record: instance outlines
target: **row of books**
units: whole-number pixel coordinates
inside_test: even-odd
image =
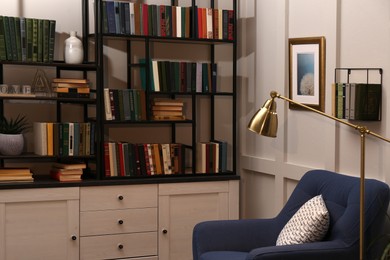
[[[9,182],[30,182],[34,180],[33,175],[30,169],[28,168],[1,168],[0,171],[0,183]]]
[[[185,120],[184,109],[184,103],[182,100],[172,99],[166,99],[154,98],[153,102],[152,103],[152,119],[155,120]]]
[[[374,120],[372,121],[380,120],[381,114],[382,84],[350,83],[335,83],[332,87],[333,94],[334,112],[333,114],[338,118],[342,119],[357,120]]]
[[[57,97],[78,98],[89,98],[91,93],[89,80],[87,79],[69,78],[54,78],[51,84],[53,93],[55,93]]]
[[[106,177],[121,176],[144,176],[170,174],[183,174],[185,171],[185,148],[183,144],[172,143],[168,144],[146,143],[141,143],[137,144],[125,142],[104,142],[105,174]]]
[[[197,143],[197,150],[196,173],[211,173],[226,172],[227,168],[227,151],[228,145],[226,141],[219,140],[215,140],[211,142],[203,142]]]
[[[188,7],[139,3],[126,2],[120,1],[103,1],[103,32],[115,34],[137,35],[154,36],[169,37],[229,40],[233,40],[234,36],[234,14],[233,10],[193,7]]]
[[[105,119],[110,121],[113,120],[122,121],[131,120],[135,121],[146,120],[146,112],[145,91],[138,89],[113,89],[105,88],[104,91]]]
[[[95,154],[95,123],[83,122],[68,122],[64,123],[44,122],[34,122],[33,125],[34,147],[34,153],[38,155],[47,156],[86,156]]]
[[[54,53],[55,32],[56,22],[55,20],[41,19],[20,17],[0,16],[0,60],[31,62],[52,62]]]
[[[152,60],[149,62],[150,68],[149,70],[150,74],[150,79],[151,91],[160,92],[183,92],[212,93],[216,92],[217,80],[217,64],[214,63],[200,62],[172,61],[166,60]],[[143,66],[140,71],[143,89],[146,89],[146,79],[145,66]],[[145,60],[141,58],[140,63],[145,65]]]

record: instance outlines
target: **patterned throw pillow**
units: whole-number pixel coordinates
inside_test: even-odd
[[[277,246],[282,245],[288,245],[305,243],[318,241],[322,240],[326,233],[329,227],[329,213],[327,209],[324,201],[321,195],[317,195],[319,196],[314,197],[305,203],[294,215],[287,223],[282,230],[279,235],[276,244]]]

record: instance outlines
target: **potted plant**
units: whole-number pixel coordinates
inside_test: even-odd
[[[22,153],[24,145],[24,140],[23,133],[27,131],[31,127],[27,120],[25,116],[19,114],[16,118],[12,118],[8,119],[4,116],[0,117],[0,153],[3,155],[11,155],[9,156],[19,155]]]

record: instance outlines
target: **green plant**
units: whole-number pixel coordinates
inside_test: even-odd
[[[22,134],[22,133],[27,131],[31,126],[24,115],[19,114],[16,118],[12,118],[8,119],[4,116],[3,115],[0,119],[0,133],[5,134]]]

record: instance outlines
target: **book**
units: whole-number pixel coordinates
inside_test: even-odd
[[[7,60],[6,43],[4,27],[4,20],[3,16],[0,16],[0,60]]]
[[[54,47],[55,43],[56,27],[56,21],[54,20],[49,20],[49,61],[47,62],[52,62],[54,58]]]
[[[53,163],[52,166],[53,167],[57,168],[70,170],[71,169],[86,169],[86,163],[76,162],[73,163],[69,162],[70,163],[62,162],[55,162],[57,163]]]
[[[167,99],[155,98],[153,101],[153,105],[158,106],[183,106],[184,104],[185,103],[181,100],[171,99]]]
[[[66,169],[53,167],[50,171],[53,172],[59,173],[63,175],[82,175],[83,173],[83,168],[70,169]]]
[[[18,176],[31,175],[31,170],[28,168],[0,168],[0,175],[3,176]]]
[[[46,123],[47,131],[47,155],[52,156],[54,155],[53,136],[53,122],[48,122]]]
[[[106,88],[104,90],[104,99],[105,115],[105,119],[107,120],[111,120],[113,119],[112,114],[110,100],[110,95],[109,90],[110,89]]]
[[[74,78],[53,78],[52,81],[54,83],[67,83],[80,84],[80,86],[86,86],[82,84],[88,84],[89,82],[89,80],[88,79]]]
[[[16,46],[15,46],[17,57],[17,61],[22,61],[22,56],[21,39],[21,34],[20,19],[19,17],[15,17],[14,19],[15,31],[15,40]]]
[[[51,178],[62,182],[73,181],[80,181],[82,180],[81,175],[77,174],[64,174],[60,172],[56,171],[50,171],[50,176]]]
[[[33,124],[33,128],[34,152],[35,154],[44,156],[48,155],[47,146],[47,123],[45,122],[34,122]]]
[[[34,180],[32,176],[1,176],[0,174],[0,182],[19,182],[28,181],[32,181]]]
[[[366,120],[370,121],[375,120],[380,120],[380,113],[382,94],[382,84],[367,84],[355,83],[355,106],[354,104],[355,111],[355,120]]]

